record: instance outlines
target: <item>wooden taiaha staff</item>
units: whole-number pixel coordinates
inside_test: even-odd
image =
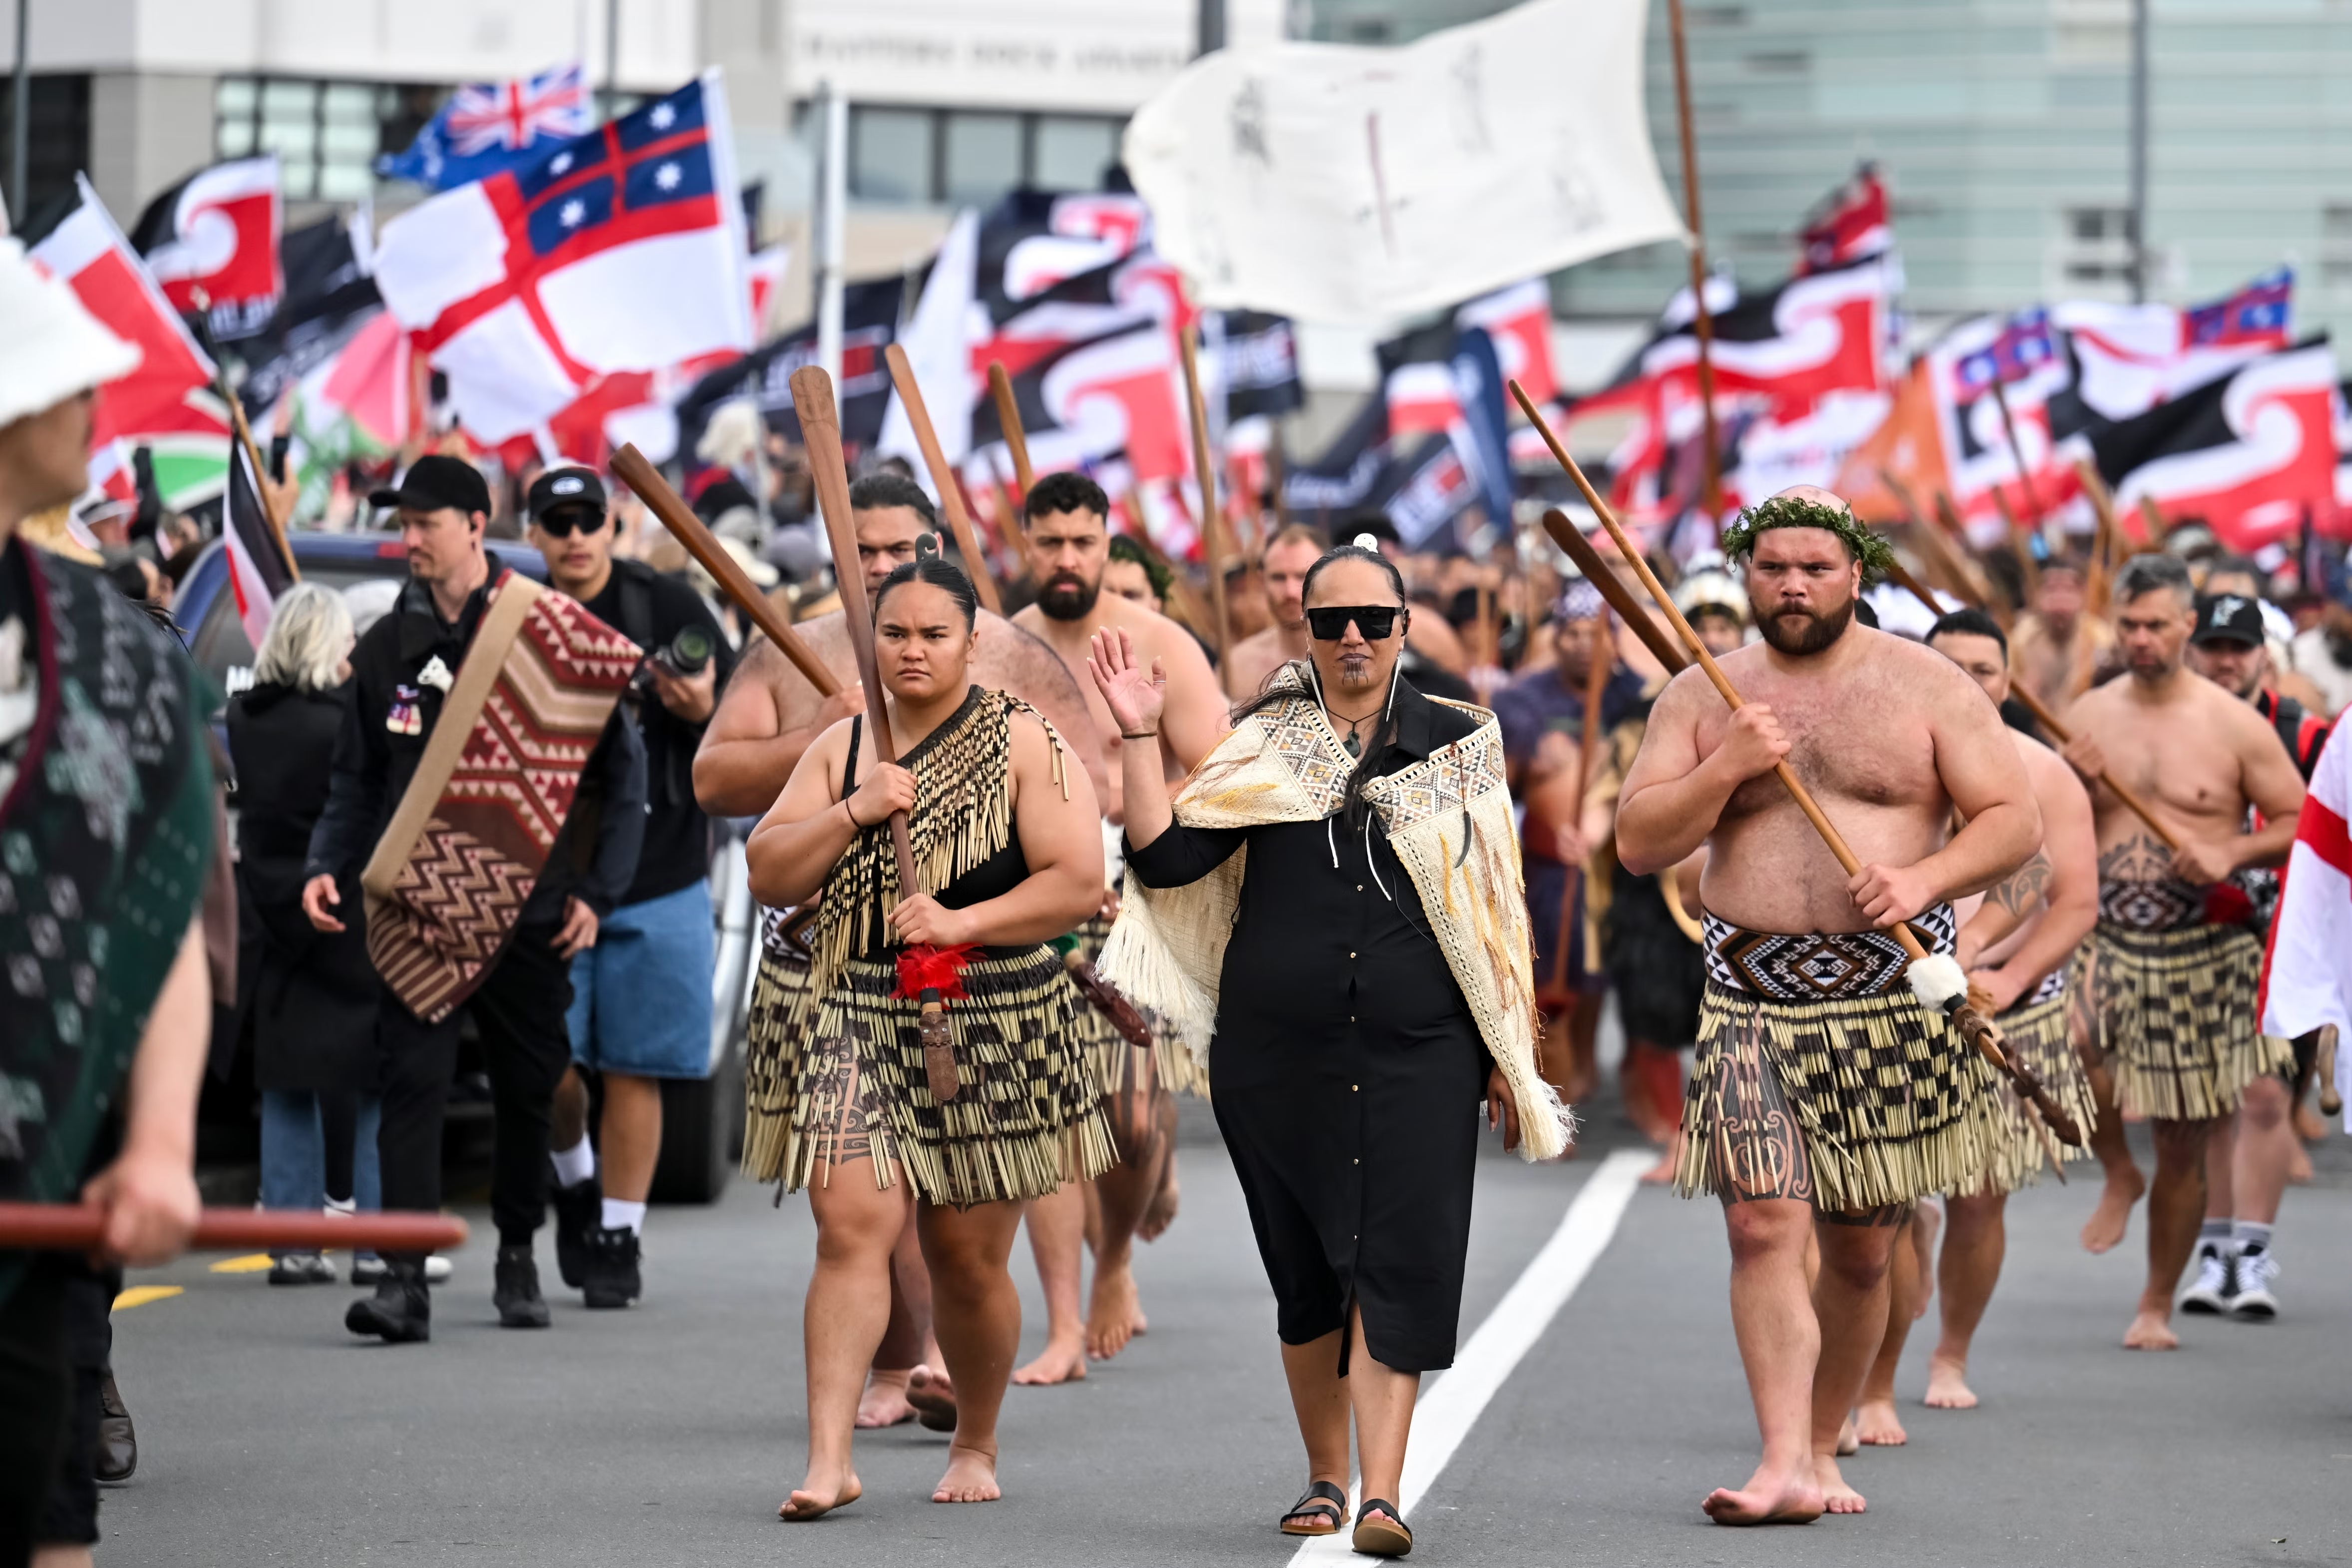
[[[1687,667],[1688,660],[1647,614],[1607,562],[1566,514],[1557,507],[1545,510],[1542,520],[1547,534],[1564,550],[1630,629],[1633,631],[1671,675]]]
[[[625,444],[612,457],[612,467],[761,632],[768,637],[822,695],[828,697],[838,694],[842,684],[791,627],[715,537],[633,444]],[[861,579],[853,576],[841,584],[845,610],[853,595],[862,597]]]
[[[2112,590],[2112,555],[2116,528],[2112,498],[2095,465],[2086,457],[2077,460],[2077,477],[2094,509],[2096,522],[2085,585],[2084,608],[2088,613],[2104,616],[2108,609]]]
[[[844,584],[844,620],[866,703],[866,729],[880,764],[896,765],[898,756],[890,731],[887,694],[878,672],[871,621],[864,612],[861,573],[833,385],[824,368],[810,364],[792,374],[790,387],[838,578]],[[929,1085],[935,1103],[952,1101],[959,1088],[950,1034],[937,988],[926,988],[921,996],[921,1038]],[[895,810],[887,820],[903,900],[923,893],[912,852],[907,812]]]
[[[983,606],[993,614],[1003,614],[1003,600],[979,544],[952,468],[945,456],[909,361],[901,345],[894,342],[885,348],[885,358],[895,387],[908,415],[959,550],[962,554]]]
[[[1001,362],[992,362],[989,368],[988,378],[992,400],[998,416],[1002,436],[1007,446],[1014,469],[1015,482],[1024,501],[1034,476],[1016,397],[1008,374]]]
[[[290,1210],[214,1207],[202,1210],[188,1247],[190,1250],[322,1250],[342,1249],[401,1253],[443,1251],[461,1247],[469,1236],[467,1222],[454,1216],[418,1212],[364,1213],[333,1218],[315,1209]],[[10,1203],[0,1203],[0,1249],[87,1253],[102,1245],[105,1211],[84,1204]]]
[[[1702,499],[1711,525],[1720,528],[1721,498],[1718,434],[1714,400],[1711,313],[1704,294],[1706,264],[1701,200],[1682,0],[1667,0],[1689,237],[1688,262],[1693,301],[1698,393],[1703,421]]]
[[[2158,817],[2143,799],[2103,770],[2095,780],[2114,793],[2117,800],[2144,821],[2169,849],[2178,852],[2181,841]],[[2061,747],[2071,743],[2073,736],[2023,681],[2011,681],[2011,690]],[[1944,612],[1922,585],[1898,563],[1889,566],[1887,577],[1940,616]]]
[[[1745,703],[1625,534],[1612,513],[1514,379],[1508,383],[1510,391],[1642,580],[1644,587],[1729,709],[1736,713]],[[1938,998],[1950,1028],[2008,1077],[2021,1097],[2032,1103],[2061,1141],[2075,1147],[2084,1145],[2081,1130],[2026,1063],[2004,1051],[1998,1027],[1969,1003],[1964,985],[1958,995]],[[1849,876],[1860,874],[1862,864],[1786,761],[1775,762],[1773,772]],[[1930,956],[1907,922],[1897,922],[1890,931],[1915,968]]]
[[[1208,566],[1209,584],[1215,622],[1214,632],[1216,650],[1222,657],[1233,642],[1224,577],[1227,562],[1206,422],[1205,403],[1197,364],[1196,329],[1188,328],[1179,335],[1182,370],[1187,392],[1194,460],[1200,490],[1203,551]]]
[[[1973,597],[1979,605],[1990,606],[1991,599],[1990,585],[1978,571],[1973,561],[1957,549],[1947,533],[1939,517],[1921,507],[1909,487],[1887,468],[1877,470],[1882,483],[1899,501],[1924,549],[1933,559],[1937,570],[1963,598]]]

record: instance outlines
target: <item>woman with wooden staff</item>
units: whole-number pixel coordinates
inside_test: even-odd
[[[772,907],[824,899],[811,934],[812,976],[787,1040],[793,1113],[781,1163],[787,1188],[810,1187],[820,1244],[804,1316],[810,1434],[808,1474],[780,1511],[785,1520],[813,1520],[861,1494],[849,1450],[861,1387],[888,1316],[891,1253],[912,1205],[933,1290],[936,1332],[958,1399],[956,1437],[934,1501],[982,1501],[997,1498],[995,1421],[1017,1348],[1021,1308],[1005,1264],[1024,1202],[1108,1167],[1115,1156],[1081,1019],[1087,1007],[1050,941],[1096,911],[1104,882],[1097,810],[1086,775],[1065,758],[1057,734],[1024,704],[969,682],[978,599],[961,570],[928,553],[887,577],[875,601],[871,670],[888,695],[869,695],[867,712],[831,726],[808,750],[747,846],[753,893]]]
[[[1888,1262],[1901,1220],[1919,1196],[1974,1186],[2000,1146],[1993,1070],[1940,1012],[1966,986],[1952,958],[1952,899],[2010,876],[2040,841],[2040,814],[1995,711],[1976,685],[1938,654],[1852,623],[1864,573],[1888,552],[1834,496],[1803,486],[1748,509],[1724,538],[1727,559],[1749,558],[1748,595],[1763,640],[1674,681],[1658,701],[1619,804],[1619,858],[1633,872],[1660,873],[1706,844],[1704,927],[1709,975],[1685,1120],[1679,1190],[1719,1196],[1732,1245],[1732,1306],[1763,1441],[1762,1461],[1748,1483],[1707,1497],[1705,1511],[1722,1524],[1798,1521],[1866,1506],[1840,1473],[1834,1449],[1884,1327]],[[1822,1269],[1807,1311],[1807,1238],[1818,1242]]]

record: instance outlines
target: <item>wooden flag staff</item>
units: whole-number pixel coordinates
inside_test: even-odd
[[[895,388],[906,410],[954,538],[984,607],[992,613],[1003,615],[1002,597],[982,553],[953,470],[943,452],[904,348],[894,342],[885,348],[885,357]]]
[[[1202,548],[1207,567],[1214,619],[1215,649],[1222,657],[1233,642],[1225,584],[1226,558],[1215,476],[1206,424],[1205,404],[1198,370],[1195,330],[1188,328],[1179,335],[1182,370],[1187,392],[1195,466],[1199,484]]]
[[[371,1250],[399,1253],[451,1250],[466,1243],[468,1225],[457,1217],[426,1212],[391,1212],[331,1216],[317,1209],[288,1210],[217,1207],[202,1209],[188,1248],[192,1250]],[[102,1245],[106,1213],[87,1204],[0,1203],[0,1249],[87,1253]]]
[[[1609,507],[1560,443],[1515,379],[1508,389],[1583,496],[1668,622],[1727,706],[1736,713],[1745,704],[1621,527]],[[2031,1102],[2057,1137],[2074,1147],[2083,1145],[2082,1132],[2027,1064],[2005,1052],[1997,1026],[1969,1004],[1965,988],[1940,1003],[1951,1028],[2008,1077],[2021,1096]],[[1776,777],[1849,876],[1859,874],[1862,864],[1785,759],[1774,765]],[[1914,967],[1927,960],[1927,951],[1906,922],[1897,922],[1890,931]]]

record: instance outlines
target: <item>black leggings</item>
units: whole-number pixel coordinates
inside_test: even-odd
[[[355,1150],[361,1098],[357,1092],[320,1092],[316,1096],[321,1126],[324,1164],[324,1193],[329,1199],[341,1204],[353,1198]]]

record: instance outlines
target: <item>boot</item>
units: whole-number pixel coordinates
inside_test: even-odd
[[[565,1286],[580,1290],[587,1278],[589,1238],[601,1226],[602,1197],[600,1181],[593,1176],[570,1187],[552,1186],[551,1196],[559,1276]]]
[[[137,1441],[131,1417],[119,1393],[115,1377],[110,1365],[104,1373],[100,1386],[101,1416],[97,1450],[93,1457],[93,1476],[100,1485],[119,1485],[128,1482],[135,1472],[138,1458]]]
[[[541,1328],[551,1325],[551,1312],[541,1294],[532,1249],[527,1244],[499,1247],[496,1257],[493,1302],[498,1311],[501,1326],[512,1328]]]
[[[604,1310],[625,1308],[642,1297],[640,1239],[636,1232],[626,1228],[599,1228],[590,1232],[583,1287],[584,1304],[591,1309]]]
[[[346,1328],[354,1333],[380,1335],[387,1343],[426,1342],[430,1336],[430,1297],[419,1258],[386,1259],[386,1270],[373,1296],[353,1301],[346,1312]]]

